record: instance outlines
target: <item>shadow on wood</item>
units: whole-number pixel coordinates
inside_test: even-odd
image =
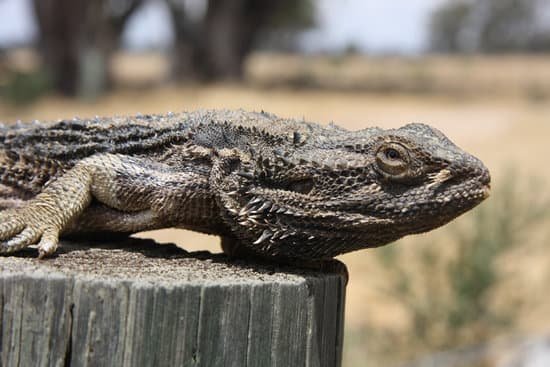
[[[302,270],[271,265],[229,260],[223,255],[213,255],[207,252],[189,253],[172,245],[157,245],[153,241],[133,239],[126,243],[92,247],[64,243],[57,256],[46,260],[37,260],[35,251],[27,250],[13,256],[0,257],[0,366],[260,366],[340,366],[341,360],[345,287],[345,279],[341,272]],[[336,268],[344,266],[335,260]]]

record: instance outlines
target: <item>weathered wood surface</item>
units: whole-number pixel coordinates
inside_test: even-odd
[[[132,240],[131,244],[96,247],[84,247],[66,242],[55,258],[39,261],[31,248],[18,255],[0,258],[0,366],[271,366],[339,366],[341,357],[345,287],[345,281],[340,272],[296,270],[269,265],[227,260],[224,256],[205,253],[188,253],[173,246],[161,246],[150,241]]]

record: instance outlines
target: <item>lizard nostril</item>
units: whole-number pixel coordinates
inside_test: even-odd
[[[480,181],[482,184],[487,186],[490,187],[491,179],[490,173],[489,173],[488,169],[484,168],[483,169],[480,175]]]

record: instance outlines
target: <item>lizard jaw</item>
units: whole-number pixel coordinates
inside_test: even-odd
[[[233,210],[234,220],[234,230],[242,238],[247,238],[251,249],[273,257],[280,253],[309,249],[313,251],[320,247],[325,251],[330,251],[331,256],[354,249],[381,246],[409,234],[425,232],[438,227],[476,206],[490,195],[490,177],[486,171],[458,184],[447,178],[437,186],[425,187],[415,193],[419,199],[412,200],[416,205],[408,204],[398,205],[385,212],[375,206],[387,202],[387,198],[372,201],[372,211],[340,211],[336,208],[322,208],[323,200],[310,200],[307,208],[285,204],[269,190],[247,192],[250,198],[237,210]],[[316,256],[312,253],[303,255],[305,257]],[[384,194],[380,189],[377,193]]]

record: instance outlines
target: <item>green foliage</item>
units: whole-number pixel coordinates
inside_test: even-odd
[[[549,201],[540,200],[539,194],[522,195],[516,181],[510,178],[505,180],[491,201],[485,206],[474,212],[471,219],[473,225],[467,230],[454,230],[459,246],[459,251],[456,258],[450,265],[448,272],[453,301],[448,317],[448,325],[454,330],[460,331],[466,328],[473,329],[477,339],[484,339],[512,321],[513,314],[497,314],[487,307],[488,297],[492,289],[499,279],[496,267],[496,263],[499,257],[512,247],[519,246],[533,227],[539,225],[548,216]],[[540,193],[545,191],[529,187],[525,191],[529,193]],[[453,339],[460,341],[460,335],[456,335]],[[521,177],[513,174],[509,177]]]
[[[481,30],[480,39],[482,48],[487,51],[495,51],[520,50],[529,48],[530,39],[530,35],[537,32],[536,11],[537,5],[535,0],[485,0],[486,4],[482,9],[490,14],[486,19]]]
[[[43,95],[50,91],[52,86],[51,81],[47,73],[42,70],[38,70],[36,71],[23,72],[17,71],[9,72],[4,83],[0,86],[0,96],[11,103],[18,105],[25,105],[33,102]]]
[[[315,5],[313,0],[297,0],[295,1],[280,1],[278,6],[273,13],[270,20],[271,25],[276,28],[299,29],[304,29],[313,27],[315,24]]]
[[[376,351],[375,355],[385,358],[384,365],[438,351],[482,344],[510,329],[517,316],[519,301],[508,300],[505,307],[495,308],[490,299],[504,277],[497,266],[503,255],[523,244],[534,230],[541,227],[548,220],[550,212],[550,197],[540,198],[545,184],[532,179],[530,184],[519,184],[517,177],[522,177],[516,172],[511,172],[505,176],[489,200],[457,223],[453,223],[444,231],[455,246],[453,254],[445,254],[437,244],[416,244],[418,249],[412,255],[401,246],[388,246],[377,251],[378,258],[382,267],[388,272],[383,291],[404,307],[410,315],[411,325],[407,333],[382,330],[369,330],[369,337],[365,338],[372,345],[368,348]]]
[[[456,0],[445,3],[433,13],[431,20],[431,46],[435,51],[454,52],[475,51],[490,52],[525,51],[531,50],[542,51],[549,46],[547,31],[538,20],[537,13],[544,4],[536,0],[480,0],[476,1],[462,0]]]
[[[547,101],[550,96],[550,94],[543,85],[539,82],[534,82],[527,85],[526,90],[526,96],[529,101],[535,103],[542,103]]]
[[[432,48],[438,51],[451,52],[458,52],[461,48],[459,38],[459,34],[464,26],[467,17],[471,9],[469,4],[464,2],[451,2],[441,7],[432,14],[430,26],[431,32],[430,33]]]

